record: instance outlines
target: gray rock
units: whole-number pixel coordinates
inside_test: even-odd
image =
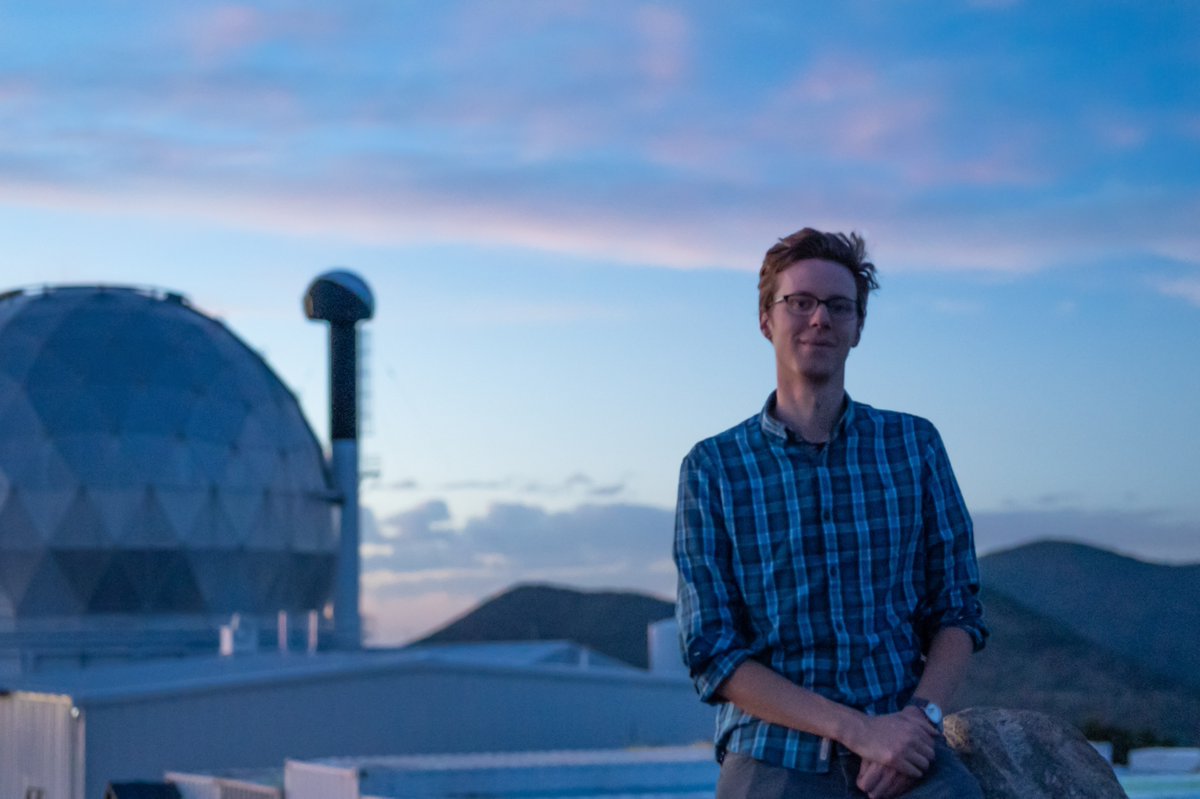
[[[945,721],[945,738],[979,782],[985,799],[1128,799],[1111,767],[1076,728],[1051,716],[1031,711],[979,707],[967,709],[948,716]]]

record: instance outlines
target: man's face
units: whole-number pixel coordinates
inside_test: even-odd
[[[824,383],[844,376],[844,365],[851,348],[857,345],[861,331],[861,321],[856,313],[844,319],[835,318],[825,304],[818,305],[808,316],[795,314],[782,302],[777,302],[759,317],[761,330],[775,348],[777,364],[781,381],[789,376],[811,383]],[[821,300],[841,298],[853,301],[857,298],[856,284],[850,270],[842,264],[821,259],[808,259],[794,263],[779,274],[773,300],[794,294],[806,294]]]

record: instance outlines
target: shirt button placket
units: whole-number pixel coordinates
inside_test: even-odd
[[[828,580],[834,631],[839,638],[845,635],[846,630],[842,615],[843,609],[841,601],[842,593],[840,583],[840,574],[838,566],[839,550],[837,532],[833,519],[833,500],[829,473],[822,468],[819,481],[820,485],[822,531],[825,543],[826,573]]]

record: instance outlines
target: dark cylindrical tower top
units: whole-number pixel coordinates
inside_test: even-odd
[[[305,295],[305,313],[309,319],[329,321],[330,327],[330,431],[332,440],[352,440],[358,437],[358,365],[356,324],[373,316],[374,298],[366,282],[356,274],[343,270],[334,270],[318,276],[310,285]]]
[[[328,321],[333,324],[352,324],[371,318],[374,312],[374,299],[370,288],[360,276],[345,270],[333,270],[317,276],[310,285],[305,295],[305,314],[310,319]]]

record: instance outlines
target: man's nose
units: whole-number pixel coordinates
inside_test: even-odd
[[[825,328],[832,327],[832,320],[829,315],[829,311],[826,305],[822,303],[817,305],[810,316],[810,326],[815,326]]]

